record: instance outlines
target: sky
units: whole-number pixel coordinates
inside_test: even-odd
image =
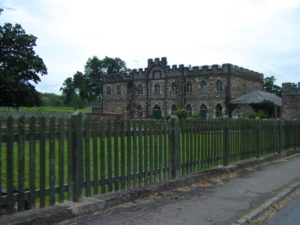
[[[83,71],[88,58],[95,56],[101,59],[105,57],[118,57],[124,60],[129,68],[146,68],[148,58],[167,57],[169,65],[180,64],[195,66],[230,63],[262,73],[266,76],[275,76],[278,85],[284,82],[300,82],[300,0],[163,0],[35,0],[0,0],[0,8],[4,8],[0,20],[0,25],[6,23],[20,23],[27,34],[32,34],[38,38],[35,51],[44,61],[48,70],[48,74],[42,77],[40,83],[36,86],[38,91],[45,92],[60,93],[60,88],[66,78],[72,76],[78,71]]]

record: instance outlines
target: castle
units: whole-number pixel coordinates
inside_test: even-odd
[[[282,118],[284,119],[291,120],[295,119],[300,120],[300,83],[299,81],[298,85],[293,83],[283,83],[282,86]]]
[[[189,117],[193,114],[197,114],[204,118],[211,118],[231,116],[235,113],[230,106],[230,101],[254,90],[263,90],[263,74],[230,64],[206,66],[190,66],[178,65],[169,66],[167,62],[167,57],[160,58],[148,59],[148,64],[146,68],[142,69],[134,69],[130,73],[122,75],[111,75],[105,80],[103,88],[103,113],[110,113],[121,114],[127,118],[158,118],[170,115],[178,109],[183,108],[187,110]]]

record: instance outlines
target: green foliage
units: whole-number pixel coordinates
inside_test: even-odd
[[[272,117],[273,110],[275,106],[273,102],[266,100],[265,100],[258,103],[252,103],[251,105],[255,111],[256,113],[252,115],[249,116],[255,118],[257,117],[262,118],[268,118]]]
[[[64,81],[63,85],[60,89],[65,97],[65,103],[73,105],[81,108],[91,103],[99,104],[102,100],[103,92],[103,82],[106,77],[110,75],[119,75],[124,73],[128,70],[124,61],[118,58],[114,58],[106,57],[101,60],[95,56],[88,59],[84,68],[84,73],[78,71],[72,76],[74,77],[69,77]]]
[[[253,119],[258,118],[263,119],[268,118],[268,116],[266,112],[262,110],[258,110],[258,111],[249,115],[249,118]]]
[[[0,106],[8,106],[17,108],[21,106],[31,106],[40,104],[39,96],[33,84],[36,84],[41,81],[39,75],[43,75],[47,74],[47,70],[43,61],[35,52],[33,48],[36,46],[36,37],[30,34],[26,34],[24,29],[18,24],[13,25],[9,23],[6,23],[2,26],[0,26],[0,94],[1,92],[0,100]]]
[[[177,109],[175,113],[176,116],[180,119],[186,119],[188,116],[188,114],[186,110],[184,109]]]
[[[250,224],[248,225],[263,225],[259,222],[250,222]]]
[[[281,97],[281,87],[277,85],[275,85],[275,82],[276,80],[274,76],[270,76],[272,77],[265,77],[264,80],[264,87],[265,91],[272,93],[280,97]]]
[[[39,93],[41,101],[41,106],[52,106],[52,107],[56,106],[60,107],[65,105],[64,102],[64,96],[55,94],[53,93]]]

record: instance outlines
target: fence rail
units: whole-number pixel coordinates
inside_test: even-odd
[[[173,119],[169,121],[157,120],[106,121],[84,118],[79,114],[66,118],[60,118],[32,117],[28,119],[21,117],[17,119],[10,117],[0,120],[0,201],[1,209],[0,214],[13,213],[27,209],[57,204],[66,200],[79,201],[81,197],[120,190],[159,182],[187,174],[222,165],[226,166],[237,161],[243,160],[281,151],[285,149],[300,147],[300,123],[296,121],[262,120],[186,120],[178,121]]]

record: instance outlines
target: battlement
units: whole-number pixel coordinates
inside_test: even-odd
[[[263,74],[228,63],[220,65],[216,64],[211,65],[195,66],[184,66],[183,64],[177,65],[173,65],[170,67],[167,63],[167,58],[165,57],[160,58],[148,59],[148,64],[147,68],[132,69],[131,71],[123,75],[109,76],[106,81],[109,82],[109,81],[114,82],[121,80],[136,79],[146,79],[147,75],[154,66],[159,66],[163,68],[168,75],[168,71],[173,72],[171,76],[195,76],[220,74],[221,75],[232,74],[237,76],[246,77],[250,79],[262,81],[263,79]]]
[[[300,82],[297,83],[299,84],[288,82],[284,83],[282,83],[282,88],[287,89],[296,89],[300,88]]]
[[[289,83],[283,83],[282,86],[282,94],[285,95],[292,95],[290,94],[300,95],[300,82],[297,83],[299,84],[293,83],[287,82]]]
[[[152,67],[156,65],[162,66],[163,67],[167,66],[167,58],[165,57],[160,58],[162,59],[158,58],[153,59],[155,60],[151,59],[148,59],[148,68]]]

